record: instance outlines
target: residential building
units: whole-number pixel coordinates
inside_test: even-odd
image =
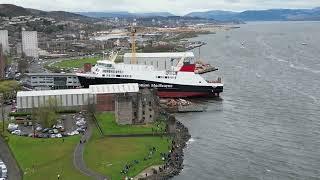
[[[10,52],[8,38],[8,31],[6,30],[0,30],[0,45],[2,45],[2,52],[5,54],[11,53]]]
[[[39,55],[38,48],[38,43],[37,32],[35,31],[22,31],[22,50],[24,54],[28,57],[32,57],[36,59],[38,59]]]

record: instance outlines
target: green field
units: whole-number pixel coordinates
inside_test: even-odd
[[[151,134],[154,132],[164,132],[165,128],[165,123],[163,122],[156,122],[151,124],[141,125],[118,125],[115,120],[115,116],[114,113],[101,113],[96,115],[97,120],[101,127],[105,135],[117,135],[136,134]],[[151,130],[153,129],[154,131]]]
[[[9,139],[8,144],[21,168],[24,174],[23,179],[26,180],[56,180],[59,173],[62,179],[90,180],[90,178],[81,174],[81,173],[74,168],[73,163],[73,152],[77,143],[79,142],[81,136],[76,136],[65,138],[64,142],[60,139],[43,139],[23,137],[11,135],[5,130],[5,134]],[[0,133],[2,133],[2,123],[0,123]],[[6,124],[5,128],[8,126]]]
[[[77,143],[79,142],[81,136],[76,136],[65,138],[64,142],[60,139],[36,139],[24,137],[14,136],[9,135],[9,145],[13,153],[24,173],[23,180],[56,180],[59,173],[62,179],[68,179],[87,180],[91,178],[83,175],[73,167],[73,152]]]
[[[65,60],[52,64],[51,66],[56,68],[65,69],[78,68],[82,68],[86,62],[87,63],[96,64],[97,61],[101,59],[101,57],[91,57],[89,58],[75,59]]]
[[[168,153],[170,143],[170,139],[166,137],[131,137],[111,138],[109,137],[101,138],[96,128],[93,131],[93,136],[86,145],[84,154],[84,158],[88,167],[94,171],[99,172],[109,177],[114,180],[122,179],[126,176],[133,177],[135,176],[148,167],[155,165],[160,165],[164,163],[161,159],[160,152],[164,153]],[[125,166],[126,165],[133,164],[126,175],[121,173]],[[149,157],[148,156],[152,147],[156,147],[156,152]],[[103,121],[103,125],[105,128],[108,124],[107,121]],[[144,158],[148,158],[145,161]],[[134,160],[138,160],[135,163]]]

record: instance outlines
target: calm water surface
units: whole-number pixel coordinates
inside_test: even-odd
[[[320,179],[320,22],[267,22],[265,23],[252,23],[241,25],[240,29],[209,35],[200,36],[194,40],[202,40],[209,43],[201,49],[201,55],[203,59],[219,67],[219,72],[205,75],[209,79],[215,79],[217,75],[222,76],[225,84],[224,92],[222,96],[223,101],[207,100],[208,109],[205,113],[196,113],[180,114],[176,116],[189,128],[192,137],[185,151],[185,167],[180,176],[173,178],[177,180],[192,179],[234,179],[238,180],[261,179]]]

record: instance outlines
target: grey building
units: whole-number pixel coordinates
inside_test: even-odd
[[[75,74],[51,73],[26,73],[24,78],[24,82],[23,84],[26,88],[34,90],[41,90],[60,89],[72,89],[80,87],[80,83],[76,75]]]
[[[119,84],[97,85],[92,85],[88,88],[78,89],[49,90],[29,91],[19,91],[17,94],[17,107],[18,111],[29,111],[33,109],[33,108],[37,108],[45,104],[50,98],[55,100],[58,103],[57,106],[63,109],[88,109],[88,106],[97,105],[103,105],[99,99],[101,95],[107,95],[105,94],[114,95],[121,93],[139,93],[139,88],[138,84],[134,83],[132,84]],[[104,104],[104,106],[110,107],[110,109],[105,109],[102,111],[112,111],[115,109],[108,105],[113,101],[107,101],[108,104]]]
[[[144,124],[153,122],[158,118],[159,110],[159,101],[155,91],[147,89],[143,89],[139,90],[139,86],[136,82],[131,84],[119,84],[97,85],[92,85],[87,89],[75,89],[53,90],[25,91],[21,91],[17,93],[17,107],[18,111],[27,112],[32,110],[32,109],[40,107],[46,104],[49,99],[54,99],[60,109],[84,110],[82,109],[93,110],[97,112],[101,112],[110,111],[115,113],[116,120],[118,124]]]
[[[23,52],[27,57],[31,57],[37,59],[38,59],[39,55],[38,48],[38,40],[37,31],[22,31],[22,48]]]
[[[8,31],[6,30],[0,30],[0,45],[2,45],[2,53],[7,54],[10,52],[8,38]]]

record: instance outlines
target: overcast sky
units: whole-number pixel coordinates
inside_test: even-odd
[[[183,15],[189,12],[212,10],[229,10],[238,11],[259,9],[282,8],[311,8],[320,6],[320,0],[0,0],[0,3],[8,3],[30,8],[45,10],[59,10],[76,12],[79,11],[118,11],[141,12],[170,12],[179,15]]]

